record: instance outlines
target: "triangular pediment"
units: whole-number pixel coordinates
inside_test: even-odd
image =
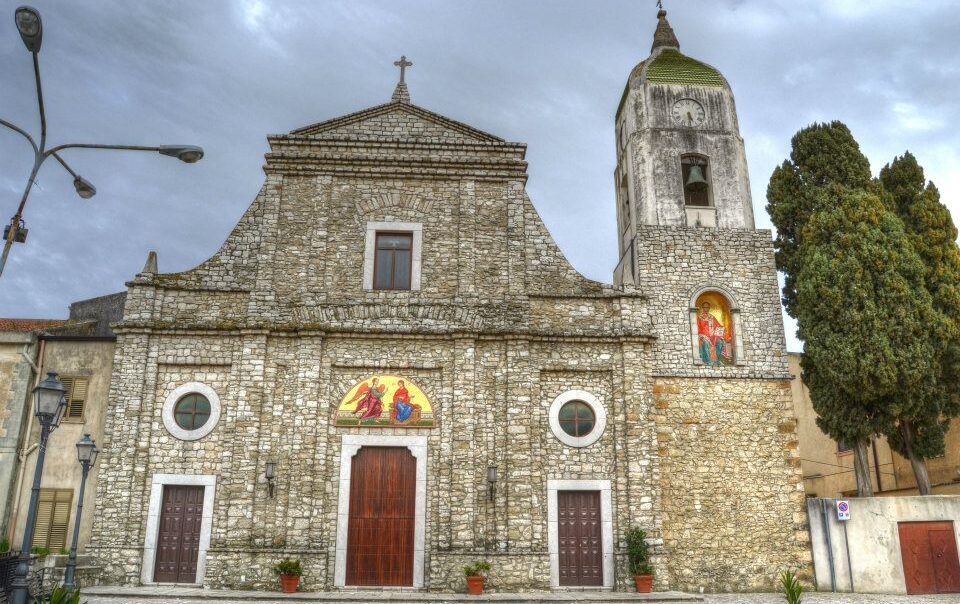
[[[395,101],[294,130],[289,134],[333,139],[350,138],[391,140],[405,140],[450,143],[501,143],[503,139],[409,103]]]

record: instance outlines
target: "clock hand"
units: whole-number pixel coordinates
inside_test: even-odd
[[[688,125],[692,125],[693,123],[693,118],[692,113],[688,111],[687,114]]]

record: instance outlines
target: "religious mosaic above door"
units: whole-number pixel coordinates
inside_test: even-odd
[[[361,381],[354,385],[339,403],[335,419],[335,425],[343,427],[434,427],[434,418],[431,403],[419,387],[409,380],[402,377],[386,375],[378,375]]]
[[[726,366],[733,365],[735,361],[734,356],[733,322],[729,304],[725,296],[715,291],[709,291],[701,294],[696,300],[697,340],[697,351],[703,363],[712,366]]]

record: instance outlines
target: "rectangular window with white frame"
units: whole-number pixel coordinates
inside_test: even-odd
[[[366,228],[363,273],[363,289],[381,291],[420,291],[421,278],[422,223],[382,222],[367,222]]]

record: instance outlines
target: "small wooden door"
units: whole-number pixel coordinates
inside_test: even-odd
[[[902,522],[898,524],[899,536],[907,593],[912,594],[952,593],[960,592],[960,566],[953,523],[948,522]]]
[[[414,533],[416,496],[416,460],[406,447],[362,447],[352,460],[346,571],[346,584],[368,586],[413,586]]]
[[[163,490],[156,555],[154,580],[159,583],[195,583],[198,557],[204,494],[204,486],[191,486],[165,485]]]
[[[558,518],[559,572],[559,586],[603,586],[600,491],[559,491],[557,494]]]

